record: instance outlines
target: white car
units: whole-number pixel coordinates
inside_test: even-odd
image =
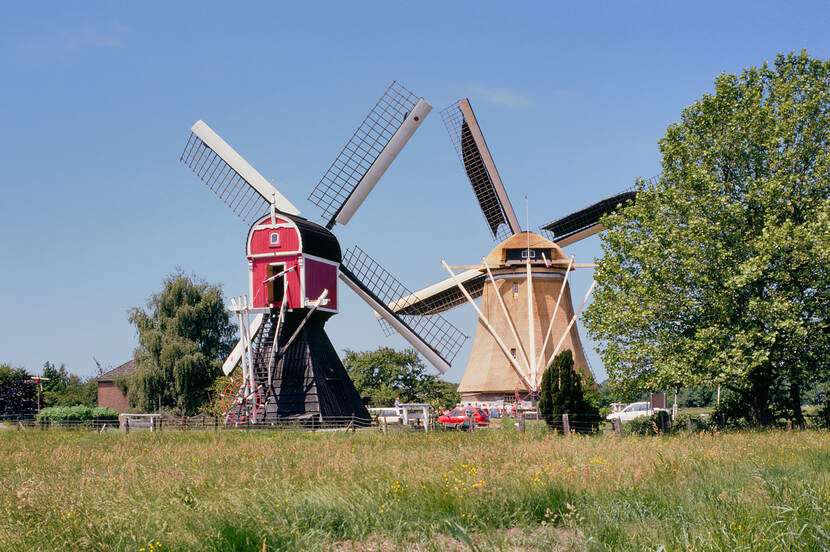
[[[374,418],[376,418],[378,423],[385,424],[402,424],[402,417],[399,409],[392,407],[382,407],[380,408],[369,408],[370,415]]]
[[[651,415],[658,411],[669,411],[666,409],[662,409],[658,408],[652,409],[649,402],[636,402],[629,405],[620,411],[609,414],[606,419],[610,421],[618,417],[622,423],[624,423],[638,417]]]

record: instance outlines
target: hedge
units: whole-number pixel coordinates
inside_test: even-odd
[[[36,418],[39,421],[72,421],[101,420],[118,420],[118,412],[110,408],[104,407],[97,407],[93,408],[79,405],[70,407],[50,407],[44,408],[37,413]]]

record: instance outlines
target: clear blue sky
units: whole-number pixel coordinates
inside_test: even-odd
[[[659,173],[658,141],[683,108],[711,89],[714,76],[771,60],[777,53],[806,48],[813,57],[830,57],[830,5],[826,2],[569,2],[441,2],[418,4],[394,2],[277,3],[149,2],[56,3],[2,2],[0,53],[0,360],[37,372],[47,359],[85,376],[94,373],[93,355],[107,368],[130,359],[137,339],[125,313],[159,290],[163,276],[178,267],[224,287],[227,296],[246,292],[245,226],[178,161],[193,122],[202,117],[314,221],[319,213],[305,198],[389,82],[396,79],[435,106],[432,113],[347,228],[336,230],[344,249],[356,242],[414,290],[446,276],[439,259],[455,264],[475,263],[494,246],[437,111],[461,97],[469,96],[521,221],[527,195],[532,228],[630,186],[635,178]],[[335,348],[405,347],[402,338],[384,338],[367,306],[341,284],[342,310],[327,326]],[[470,336],[475,330],[475,312],[467,305],[447,317]],[[568,250],[585,262],[602,254],[596,236]],[[591,283],[591,270],[581,270],[573,281],[576,302]],[[460,380],[470,349],[470,339],[446,379]],[[595,353],[588,351],[599,380],[606,376]]]

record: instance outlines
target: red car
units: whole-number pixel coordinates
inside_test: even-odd
[[[452,428],[467,427],[469,424],[469,415],[473,412],[476,426],[489,426],[489,417],[485,411],[480,408],[468,406],[469,407],[456,407],[451,411],[438,417],[438,422],[447,428]]]

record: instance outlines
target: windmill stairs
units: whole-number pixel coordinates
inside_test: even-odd
[[[299,311],[285,312],[280,326],[278,312],[267,315],[259,331],[252,340],[253,377],[262,390],[264,406],[254,423],[285,422],[320,422],[328,424],[350,423],[352,415],[369,421],[370,417],[333,346],[324,331],[324,324],[331,314],[314,311],[306,321],[306,313]]]

